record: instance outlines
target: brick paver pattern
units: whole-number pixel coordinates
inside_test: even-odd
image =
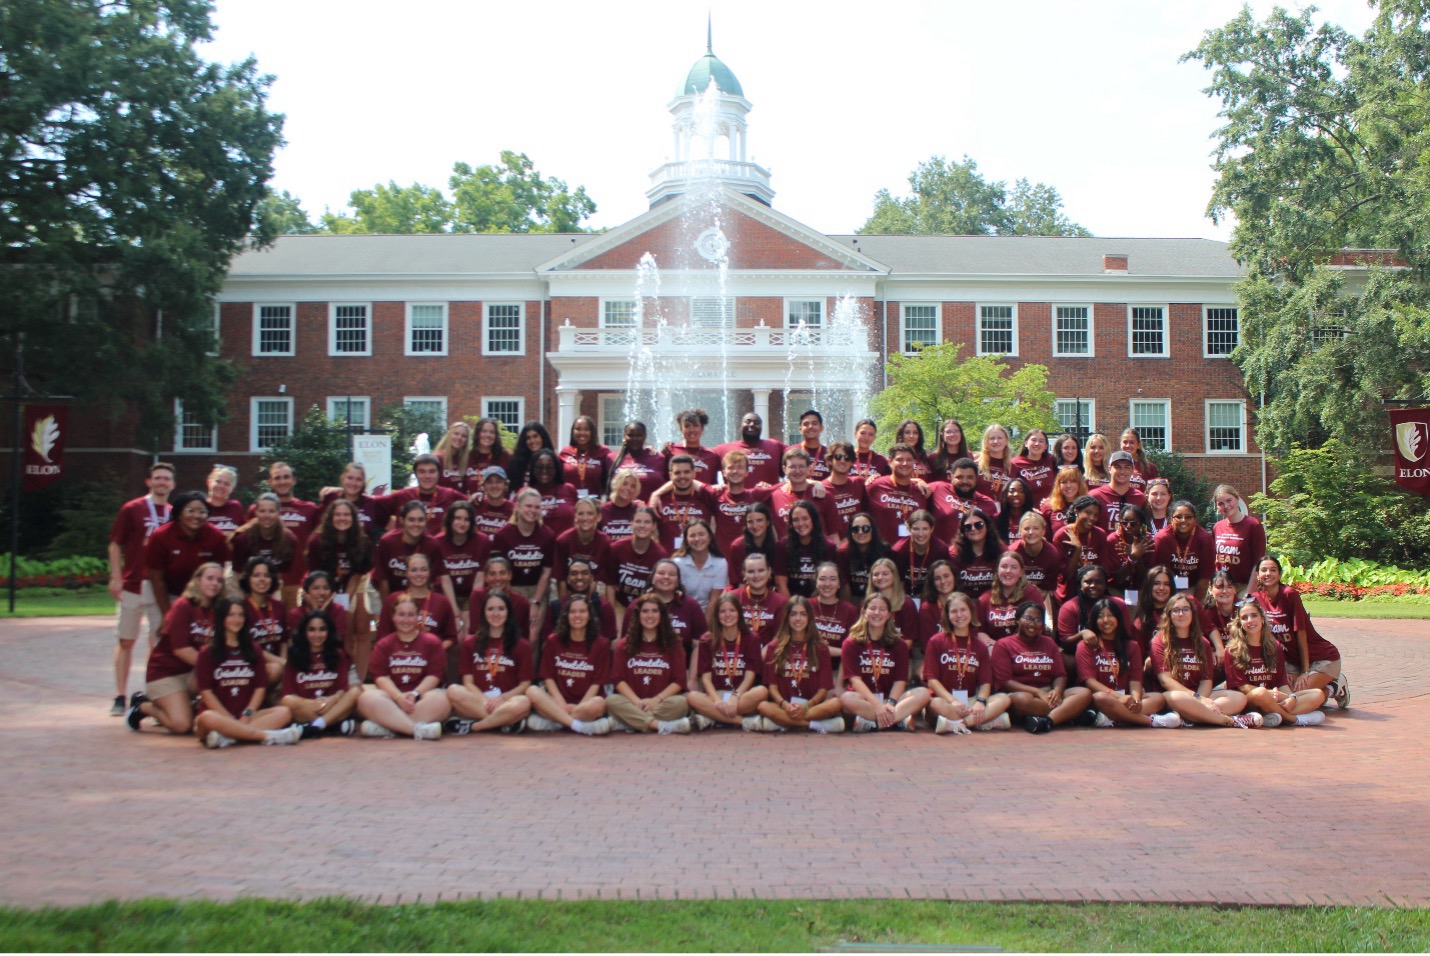
[[[0,624],[1,903],[76,904],[106,899],[350,896],[385,902],[502,896],[561,898],[859,897],[994,900],[1096,900],[1430,906],[1430,771],[1425,732],[1430,715],[1430,629],[1421,621],[1321,621],[1318,626],[1343,650],[1356,699],[1319,728],[1262,730],[1063,729],[1038,738],[1017,731],[956,737],[915,734],[793,736],[717,731],[688,737],[529,735],[410,740],[323,739],[285,748],[245,746],[209,753],[192,738],[131,733],[107,713],[112,621],[72,617]]]

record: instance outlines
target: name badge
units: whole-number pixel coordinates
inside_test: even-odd
[[[489,698],[496,698],[501,696],[502,692],[499,688],[493,687],[484,691],[484,695]]]
[[[965,690],[952,690],[951,693],[954,700],[961,704],[966,705],[968,701],[968,692]]]
[[[683,536],[678,535],[674,538],[673,549],[679,550],[683,545]]]
[[[1177,575],[1173,577],[1175,590],[1189,590],[1190,584],[1188,577],[1184,575]]]
[[[578,499],[594,498],[596,495],[588,489],[582,488],[578,490]]]
[[[333,603],[344,609],[345,611],[350,610],[350,595],[346,592],[334,595]]]
[[[898,526],[897,533],[899,537],[908,537],[910,533],[906,524],[900,523]]]
[[[1139,591],[1136,589],[1124,589],[1124,601],[1129,605],[1136,605],[1139,599]]]

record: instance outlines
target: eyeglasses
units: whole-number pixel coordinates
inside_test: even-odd
[[[1188,614],[1192,613],[1192,609],[1185,606],[1179,606],[1170,610],[1170,613],[1175,614]]]
[[[984,522],[978,521],[980,522],[974,522],[966,523],[962,526],[964,530],[985,530],[987,526]]]

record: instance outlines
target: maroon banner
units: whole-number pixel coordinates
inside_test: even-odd
[[[26,405],[24,411],[23,430],[23,491],[38,490],[60,479],[62,475],[63,459],[67,436],[67,407],[62,405]]]
[[[1389,411],[1392,428],[1395,457],[1395,480],[1409,490],[1421,495],[1430,495],[1430,408],[1394,410]]]

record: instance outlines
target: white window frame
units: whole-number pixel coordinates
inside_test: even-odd
[[[334,357],[370,357],[372,353],[373,325],[372,306],[371,302],[331,302],[328,308],[328,355]],[[365,349],[360,351],[339,351],[338,346],[338,331],[337,324],[339,308],[351,308],[360,307],[365,310],[365,328],[364,333]]]
[[[792,305],[799,304],[818,303],[820,318],[818,324],[806,324],[806,329],[823,331],[828,325],[828,306],[824,297],[815,297],[803,296],[801,297],[784,297],[783,302],[783,308],[784,328],[789,329],[798,329],[798,323],[792,320]]]
[[[295,424],[294,417],[294,401],[292,396],[252,396],[249,401],[249,445],[251,453],[262,453],[268,451],[271,446],[260,445],[258,437],[258,410],[260,402],[277,402],[285,404],[287,409],[288,435],[291,436]]]
[[[293,357],[296,353],[296,302],[254,302],[252,314],[252,345],[251,352],[254,357]],[[261,316],[263,308],[289,308],[289,349],[285,351],[261,351]]]
[[[451,345],[450,324],[450,311],[447,302],[406,302],[404,326],[404,355],[410,357],[444,357],[449,354]],[[441,314],[443,341],[441,351],[413,351],[413,307],[437,307],[441,309]]]
[[[1012,358],[1019,357],[1019,312],[1017,303],[1001,302],[980,302],[975,304],[975,338],[976,356],[1004,356]],[[983,350],[983,325],[984,319],[983,312],[984,308],[1009,308],[1011,312],[1011,350],[1007,352],[991,352]]]
[[[216,357],[221,354],[222,346],[221,318],[222,312],[222,303],[215,301],[213,305],[212,325],[213,345],[207,354]]]
[[[1095,336],[1095,309],[1092,303],[1063,303],[1052,303],[1050,314],[1050,329],[1052,353],[1053,357],[1086,358],[1096,357]],[[1087,309],[1087,350],[1083,352],[1069,352],[1060,350],[1058,343],[1058,312],[1059,308],[1072,309]]]
[[[615,297],[607,298],[602,297],[599,301],[599,327],[614,329],[631,329],[636,328],[636,313],[638,309],[638,300],[634,298],[619,298]],[[632,307],[632,321],[630,325],[613,325],[608,320],[608,306],[628,304]]]
[[[326,414],[329,419],[336,421],[347,411],[346,407],[350,401],[353,406],[360,406],[363,410],[363,421],[354,427],[364,430],[370,429],[372,424],[371,405],[371,399],[367,396],[335,396],[329,395],[326,400]],[[354,425],[349,420],[348,425]]]
[[[518,434],[527,420],[525,416],[525,398],[521,396],[483,396],[481,400],[482,417],[501,420],[491,412],[490,404],[494,402],[515,402],[517,407],[516,423],[512,426],[506,423],[502,424],[513,432]]]
[[[933,341],[921,348],[929,348],[942,344],[942,302],[904,302],[900,304],[899,321],[899,348],[902,353],[908,355],[917,354],[918,350],[910,349],[908,319],[908,308],[933,308],[934,316]]]
[[[524,356],[526,352],[526,311],[524,302],[504,301],[482,303],[482,354],[493,356]],[[519,348],[512,350],[492,350],[491,345],[491,316],[493,308],[515,306],[518,311],[517,339]]]
[[[1152,358],[1170,358],[1170,304],[1139,303],[1134,305],[1130,303],[1127,307],[1126,320],[1127,342],[1127,354],[1129,358],[1143,359]],[[1133,330],[1134,312],[1138,308],[1155,309],[1162,309],[1161,351],[1156,353],[1148,352],[1134,352],[1134,334]]]
[[[1166,434],[1164,451],[1170,452],[1174,449],[1172,429],[1172,403],[1170,398],[1140,398],[1130,399],[1128,403],[1128,426],[1138,431],[1140,437],[1142,433],[1142,429],[1135,420],[1133,409],[1137,404],[1162,404],[1165,409],[1165,426]],[[1145,442],[1145,435],[1142,440]]]
[[[441,404],[441,410],[440,417],[444,430],[448,422],[448,400],[447,396],[404,396],[402,400],[404,406],[406,407],[419,402],[425,403],[436,402]]]
[[[203,446],[187,446],[183,443],[184,413],[181,399],[174,399],[175,429],[173,445],[173,451],[180,454],[189,453],[217,453],[217,426],[211,427],[209,431],[209,442]]]
[[[1057,413],[1057,402],[1063,402],[1073,403],[1080,402],[1087,406],[1087,419],[1083,426],[1089,436],[1097,432],[1097,422],[1096,399],[1060,398],[1054,399],[1054,417],[1058,422],[1061,431],[1070,431],[1063,423],[1061,418]],[[1085,437],[1079,436],[1079,442],[1085,441]]]
[[[1206,454],[1220,456],[1245,456],[1248,451],[1247,406],[1243,399],[1213,399],[1209,398],[1204,400],[1204,437]],[[1212,427],[1210,411],[1213,405],[1235,405],[1239,411],[1239,432],[1240,448],[1236,450],[1213,449],[1210,431]]]
[[[605,439],[605,430],[609,421],[608,417],[610,404],[612,400],[624,402],[625,396],[621,393],[599,393],[597,401],[598,410],[597,421],[598,428],[601,432],[601,437]],[[606,441],[601,442],[614,448],[622,444],[619,435],[614,443]],[[625,409],[623,408],[619,424],[623,427],[625,422]]]
[[[1240,344],[1241,332],[1239,306],[1226,304],[1210,304],[1202,306],[1202,330],[1203,358],[1225,360],[1230,360],[1230,352],[1224,353],[1214,353],[1209,350],[1211,331],[1209,325],[1211,311],[1228,309],[1236,313],[1236,344],[1233,349]]]

